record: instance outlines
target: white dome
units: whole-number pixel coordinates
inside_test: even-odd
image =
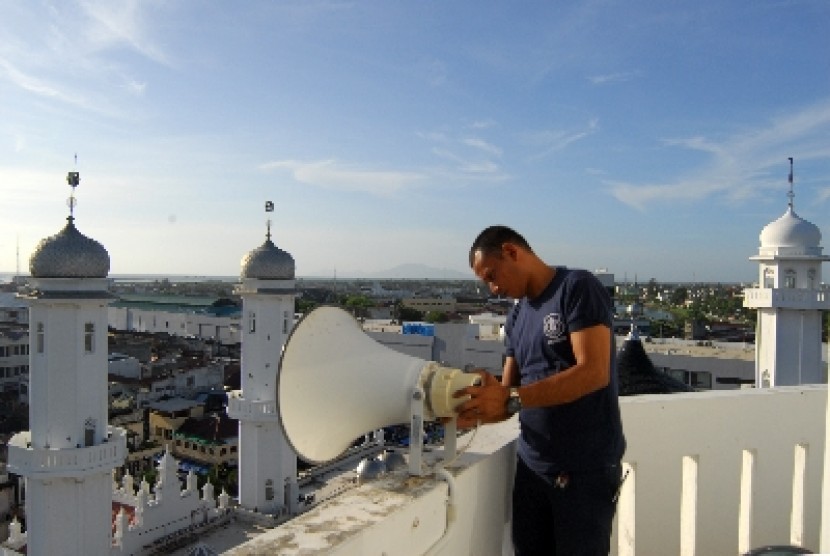
[[[102,244],[80,233],[74,225],[73,218],[69,216],[67,225],[57,234],[44,239],[37,246],[30,259],[29,267],[31,275],[36,278],[103,278],[107,276],[110,266],[110,261],[108,253]]]
[[[815,248],[820,247],[822,236],[818,227],[795,214],[792,207],[788,207],[786,213],[776,220],[765,226],[760,235],[761,247],[794,247]]]

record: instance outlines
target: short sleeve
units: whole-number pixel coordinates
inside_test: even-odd
[[[568,326],[569,330],[573,332],[600,324],[611,327],[611,319],[612,311],[610,297],[604,286],[589,271],[581,270],[571,273],[572,279],[567,287],[568,296],[566,302]]]

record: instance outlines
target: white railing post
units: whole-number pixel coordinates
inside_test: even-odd
[[[805,505],[805,487],[808,449],[808,444],[796,444],[794,452],[794,466],[792,488],[792,505],[790,535],[790,544],[797,546],[803,546],[804,541]]]
[[[738,551],[741,555],[747,552],[752,548],[752,520],[754,497],[754,485],[755,459],[756,455],[754,450],[743,450],[742,455],[742,465],[740,479],[740,492],[738,534]]]
[[[617,556],[636,556],[636,498],[637,464],[633,462],[627,463],[623,462],[622,471],[624,479],[619,495],[617,513]]]
[[[698,456],[687,455],[682,458],[682,483],[680,517],[680,556],[695,556],[696,552],[698,472]]]
[[[827,396],[828,400],[825,411],[825,445],[823,466],[821,526],[820,537],[820,545],[819,552],[824,553],[830,553],[830,389],[829,387]]]

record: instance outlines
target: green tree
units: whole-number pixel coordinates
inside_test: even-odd
[[[238,488],[238,474],[236,469],[231,469],[224,463],[216,465],[212,465],[209,469],[207,476],[203,479],[200,478],[199,483],[200,486],[209,481],[213,484],[216,494],[220,493],[224,490],[231,494],[236,493]]]
[[[439,311],[429,311],[425,314],[424,319],[425,321],[431,323],[444,323],[448,322],[449,318],[445,312]]]
[[[688,290],[684,287],[680,286],[675,288],[671,294],[670,299],[671,304],[677,306],[681,306],[685,304],[688,298]]]
[[[659,290],[659,286],[655,278],[651,278],[648,283],[646,287],[646,294],[648,299],[655,299]]]
[[[395,302],[393,309],[393,315],[395,320],[399,323],[406,321],[420,321],[424,319],[424,315],[422,312],[404,305],[399,300]]]
[[[309,312],[317,306],[317,303],[311,300],[302,299],[298,297],[295,301],[295,312],[305,314]]]
[[[374,304],[371,299],[364,295],[349,295],[344,302],[344,306],[356,317],[365,317],[368,313],[367,309],[374,306]]]

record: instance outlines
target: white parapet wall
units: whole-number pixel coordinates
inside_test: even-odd
[[[737,555],[766,545],[800,545],[817,552],[819,548],[827,386],[802,386],[777,388],[626,397],[620,401],[628,447],[623,466],[630,471],[621,491],[612,542],[613,555]],[[347,556],[369,554],[475,556],[512,555],[509,541],[510,495],[515,458],[516,418],[501,424],[482,427],[469,448],[450,469],[453,478],[449,483],[433,476],[409,477],[404,470],[347,491],[304,514],[226,553],[235,556],[259,554],[325,554]],[[463,447],[469,433],[458,440]]]
[[[412,555],[431,554],[451,556],[470,554],[478,556],[497,556],[503,553],[506,527],[509,521],[509,488],[514,470],[514,440],[517,434],[517,420],[513,419],[506,423],[480,429],[469,449],[448,467],[449,479],[429,474],[423,477],[410,476],[404,468],[350,490],[308,512],[225,553],[236,556],[266,554],[294,555],[321,554],[340,556],[363,556],[367,554]],[[441,458],[442,450],[425,455],[430,466]],[[471,436],[469,432],[458,440],[462,449]]]
[[[631,471],[618,508],[615,546],[619,555],[647,554],[741,554],[750,549],[768,545],[801,545],[817,552],[819,545],[822,479],[825,437],[824,410],[827,400],[827,386],[804,386],[767,389],[627,397],[622,400],[623,423],[629,446],[624,460]]]

